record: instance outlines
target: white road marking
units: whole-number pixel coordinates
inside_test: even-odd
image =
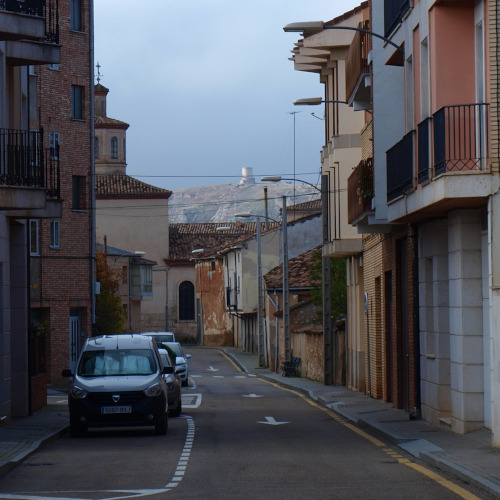
[[[265,424],[270,425],[280,425],[290,423],[288,422],[280,422],[276,421],[274,417],[268,416],[265,417],[266,421],[258,421],[257,423]]]
[[[63,496],[50,496],[56,492],[41,492],[35,495],[27,493],[0,493],[0,499],[19,500],[89,500],[95,497],[95,493],[107,495],[99,500],[121,500],[138,498],[161,494],[169,492],[173,488],[177,487],[184,477],[191,451],[195,433],[195,425],[192,416],[180,416],[187,421],[188,428],[184,448],[171,481],[162,489],[147,489],[129,490],[123,489],[83,491],[60,491],[59,494],[77,494],[81,496],[73,496],[69,497]],[[122,496],[107,496],[113,493],[118,493]],[[93,495],[87,497],[82,495]]]
[[[258,395],[251,393],[253,394],[243,395],[243,397],[254,398],[258,398],[263,397],[262,395]]]
[[[182,404],[183,408],[198,408],[200,405],[202,401],[202,394],[192,393],[188,393],[190,394],[182,394],[181,398],[182,400]]]
[[[212,366],[211,366],[206,370],[209,371],[213,371],[211,372],[219,371],[219,369],[217,369]]]

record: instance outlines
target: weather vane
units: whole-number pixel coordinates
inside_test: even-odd
[[[100,70],[101,67],[98,61],[96,66],[97,68],[97,83],[99,84],[101,79],[101,75]]]

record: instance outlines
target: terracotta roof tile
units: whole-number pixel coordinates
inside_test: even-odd
[[[287,207],[287,211],[298,211],[317,212],[321,213],[322,209],[322,202],[320,198],[300,203]]]
[[[217,223],[181,223],[169,225],[169,261],[187,261],[193,258],[192,251],[196,249],[206,249],[205,255],[213,254],[217,250],[227,247],[229,245],[241,240],[243,235],[244,238],[252,238],[255,234],[255,223],[231,222],[226,223],[221,222]],[[221,232],[217,230],[218,227],[230,228]]]
[[[294,258],[289,260],[288,264],[289,278],[289,288],[310,288],[316,284],[312,283],[310,271],[315,262],[314,256],[316,253],[321,251],[321,247],[317,247],[301,254]],[[265,274],[264,278],[267,288],[272,289],[282,289],[283,285],[283,278],[282,267],[281,265],[274,268]]]
[[[128,129],[130,125],[125,122],[105,116],[95,115],[95,119],[94,123],[96,128],[115,128]]]
[[[125,174],[121,173],[117,173],[109,175],[95,175],[95,190],[97,199],[122,198],[150,198],[167,199],[171,196],[172,192],[168,190],[147,184]]]

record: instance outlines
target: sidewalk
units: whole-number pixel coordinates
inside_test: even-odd
[[[69,426],[69,416],[66,403],[67,395],[62,392],[55,391],[48,389],[47,406],[36,412],[32,416],[16,419],[7,425],[0,425],[0,477],[6,473],[42,446],[63,434]]]
[[[265,368],[258,368],[258,355],[242,352],[238,348],[226,347],[221,348],[244,371],[287,387],[295,389],[307,395],[317,402],[330,408],[348,420],[365,429],[372,434],[384,438],[427,464],[434,466],[476,486],[494,496],[500,498],[500,450],[491,447],[491,432],[484,429],[464,435],[459,435],[430,425],[421,420],[409,420],[408,415],[403,410],[393,409],[391,403],[386,403],[363,394],[351,391],[342,386],[326,386],[320,383],[297,377],[284,377]]]
[[[478,487],[500,499],[500,449],[491,448],[491,433],[485,429],[464,435],[459,435],[431,426],[420,420],[409,420],[407,414],[401,410],[393,409],[391,405],[339,386],[328,386],[302,378],[285,377],[258,366],[258,356],[230,347],[220,348],[244,371],[293,389],[300,391],[319,403],[325,405],[348,420],[362,427],[372,434],[382,437],[428,464],[450,473]],[[69,422],[65,393],[49,389],[47,406],[32,416],[14,420],[8,425],[0,425],[0,477],[42,446],[66,432]]]

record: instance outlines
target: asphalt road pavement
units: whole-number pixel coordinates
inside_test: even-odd
[[[77,439],[65,436],[36,453],[0,480],[0,498],[35,500],[148,498],[153,499],[331,499],[426,499],[487,498],[469,486],[436,473],[399,449],[370,435],[298,393],[243,373],[219,350],[195,348],[190,361],[190,386],[183,389],[183,416],[170,419],[167,436],[157,436],[148,428],[90,430],[86,437]]]

